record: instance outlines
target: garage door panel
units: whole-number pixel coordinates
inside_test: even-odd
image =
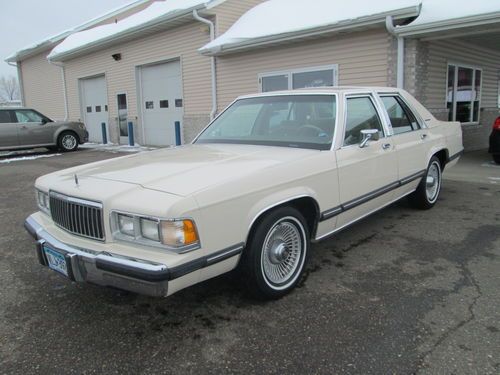
[[[89,133],[89,141],[97,143],[102,142],[102,130],[101,123],[108,123],[108,109],[107,96],[106,81],[104,76],[98,76],[100,77],[87,78],[81,80],[82,94],[82,106],[84,113],[85,124]]]
[[[141,101],[145,139],[146,144],[159,146],[170,145],[175,145],[175,121],[181,122],[183,117],[182,94],[182,86],[180,66],[180,62],[176,61],[150,66],[141,67]]]

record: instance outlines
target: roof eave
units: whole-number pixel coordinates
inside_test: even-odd
[[[192,17],[193,10],[200,10],[206,8],[206,3],[200,4],[173,14],[168,14],[163,17],[148,22],[129,29],[127,30],[99,40],[81,47],[73,49],[69,51],[56,54],[47,58],[50,62],[61,62],[93,51],[100,48],[102,46],[115,43],[118,43],[125,40],[132,35],[138,36],[142,33],[161,24],[173,22],[188,17]]]
[[[415,36],[432,33],[477,26],[481,26],[500,22],[500,12],[495,12],[486,14],[464,17],[457,19],[452,19],[425,24],[415,25],[410,24],[405,26],[396,27],[395,32],[398,35],[404,37]]]
[[[268,44],[276,44],[296,39],[318,36],[325,34],[369,26],[379,23],[385,23],[386,16],[391,16],[395,19],[414,17],[418,16],[420,9],[420,5],[418,5],[364,17],[354,20],[343,21],[333,25],[324,26],[286,33],[268,36],[234,43],[230,43],[209,48],[202,47],[198,51],[203,55],[210,56],[221,55],[259,47]]]

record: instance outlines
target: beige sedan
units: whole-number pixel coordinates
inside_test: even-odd
[[[238,98],[198,135],[192,144],[94,163],[53,173],[39,178],[36,182],[39,211],[27,218],[25,226],[37,241],[37,253],[40,263],[75,281],[85,281],[155,296],[166,296],[186,287],[238,268],[251,291],[264,298],[279,298],[293,289],[303,275],[312,242],[323,240],[356,221],[406,196],[416,208],[428,209],[434,206],[440,193],[442,169],[452,167],[463,150],[460,123],[439,122],[427,110],[405,91],[392,88],[323,88],[260,94]]]

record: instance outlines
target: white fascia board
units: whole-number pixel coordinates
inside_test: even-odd
[[[418,16],[420,11],[420,5],[419,5],[363,17],[353,20],[340,21],[332,25],[324,26],[286,33],[279,34],[258,38],[236,42],[210,48],[201,48],[197,51],[203,55],[211,56],[214,55],[221,55],[248,49],[250,49],[269,44],[279,43],[301,38],[310,37],[330,33],[369,26],[380,23],[385,23],[386,16],[391,16],[395,19],[414,17]]]
[[[61,62],[90,52],[104,45],[122,42],[131,36],[135,37],[139,37],[141,33],[159,25],[160,24],[172,22],[188,17],[193,18],[192,14],[193,10],[198,10],[205,9],[206,5],[202,3],[193,7],[185,9],[178,13],[172,14],[167,14],[163,17],[157,18],[153,20],[131,28],[119,33],[114,34],[106,38],[100,39],[97,41],[75,49],[57,54],[52,55],[48,60],[55,62]]]
[[[494,23],[500,23],[500,12],[491,13],[471,16],[455,19],[446,20],[432,23],[416,25],[412,26],[411,24],[394,28],[396,34],[403,37],[414,36],[419,36],[423,34],[433,33],[470,27],[486,25]]]
[[[31,47],[24,48],[13,53],[5,58],[4,62],[17,62],[29,57],[33,56],[50,48],[51,49],[60,42],[73,33],[87,29],[107,19],[120,14],[136,7],[149,1],[150,0],[136,0],[109,12],[96,17],[73,28],[52,36],[35,44]]]

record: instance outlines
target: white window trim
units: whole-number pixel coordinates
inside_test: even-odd
[[[451,66],[455,67],[454,74],[454,93],[458,92],[457,91],[458,79],[458,68],[464,68],[473,70],[473,74],[472,81],[474,88],[475,82],[476,70],[479,70],[481,73],[479,102],[478,117],[477,121],[461,122],[462,125],[477,125],[480,123],[482,98],[483,92],[483,79],[484,75],[483,68],[479,67],[479,66],[461,63],[459,62],[450,61],[447,63],[446,76],[445,103],[445,108],[447,108],[448,102],[448,90],[449,68]],[[453,114],[452,121],[456,121],[456,95],[454,95],[454,99],[452,109]],[[471,113],[471,118],[472,118],[474,109],[472,106]],[[499,94],[500,92],[500,77],[499,79]],[[500,93],[499,95],[499,108],[500,106]]]
[[[288,76],[288,90],[292,90],[293,84],[293,74],[300,73],[329,70],[333,70],[333,86],[338,86],[338,64],[333,64],[331,65],[327,65],[310,67],[293,69],[267,72],[258,74],[258,80],[259,92],[263,92],[262,89],[262,78],[275,76],[284,75]]]

